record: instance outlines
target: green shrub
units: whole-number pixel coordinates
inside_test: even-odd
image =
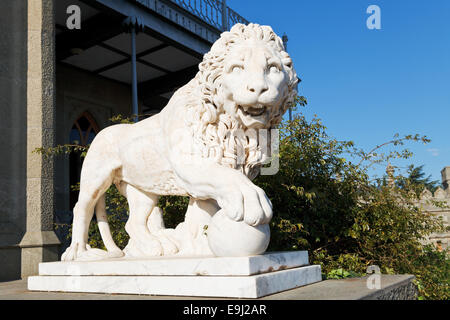
[[[311,262],[322,266],[324,278],[344,278],[364,274],[370,265],[378,265],[383,273],[415,274],[420,296],[426,299],[448,299],[449,295],[448,253],[438,251],[434,246],[423,244],[427,236],[434,232],[443,232],[444,228],[441,221],[434,216],[421,211],[416,205],[418,186],[403,177],[396,178],[404,182],[401,186],[391,186],[373,182],[368,178],[367,168],[374,163],[382,163],[394,158],[409,158],[412,154],[407,150],[395,151],[387,155],[379,153],[380,146],[367,153],[354,147],[352,142],[338,141],[328,136],[325,128],[317,117],[308,122],[304,116],[298,116],[290,123],[284,123],[280,130],[280,170],[275,176],[259,176],[255,182],[265,190],[274,205],[274,217],[271,223],[272,236],[269,250],[309,250]],[[395,136],[393,140],[381,145],[403,145],[407,140],[428,142],[428,138],[410,135],[402,138]],[[345,158],[356,159],[360,157],[361,161],[353,163]]]

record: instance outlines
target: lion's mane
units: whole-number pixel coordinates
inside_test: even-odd
[[[261,148],[258,142],[258,133],[254,130],[249,130],[241,125],[239,121],[225,112],[218,92],[221,86],[221,76],[223,72],[225,58],[235,45],[243,41],[252,40],[259,40],[265,42],[279,53],[284,67],[289,77],[288,90],[281,108],[272,113],[268,129],[276,128],[281,121],[282,116],[293,103],[297,92],[297,85],[298,79],[290,57],[284,48],[282,41],[269,26],[261,26],[257,24],[235,24],[229,32],[224,32],[204,57],[199,66],[199,71],[189,86],[192,99],[188,104],[187,120],[192,130],[193,135],[199,147],[203,157],[210,158],[223,165],[240,170],[251,179],[257,176],[261,166],[268,157],[267,152],[268,148]]]

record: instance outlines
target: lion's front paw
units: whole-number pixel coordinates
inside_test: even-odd
[[[160,242],[162,246],[163,250],[163,255],[173,255],[177,253],[179,251],[177,246],[169,239],[165,236],[160,234],[159,236],[158,234],[158,239]]]
[[[235,187],[224,195],[219,202],[231,220],[238,221],[244,220],[248,224],[252,226],[269,223],[272,217],[272,204],[262,189],[252,183],[244,183]]]
[[[79,243],[75,243],[68,247],[62,255],[61,260],[64,261],[90,261],[121,257],[125,254],[120,250],[112,251],[107,251],[95,248],[91,248],[88,244]]]
[[[272,205],[269,199],[263,190],[257,186],[254,185],[245,190],[244,197],[244,221],[248,224],[252,226],[260,225],[269,223],[272,217]]]
[[[65,251],[62,255],[61,257],[61,261],[75,261],[81,255],[83,251],[86,251],[86,244],[72,243]]]

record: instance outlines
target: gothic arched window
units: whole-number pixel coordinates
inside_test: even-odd
[[[76,119],[71,129],[70,134],[70,144],[76,144],[84,146],[89,145],[93,140],[99,129],[94,119],[88,112],[84,112]],[[80,152],[71,152],[69,157],[70,165],[70,178],[69,180],[70,186],[76,185],[80,180],[80,176],[83,159],[80,155]],[[78,199],[78,191],[72,190],[72,186],[70,189],[70,207],[72,210]]]

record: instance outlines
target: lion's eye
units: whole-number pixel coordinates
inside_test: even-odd
[[[279,67],[277,65],[273,64],[269,65],[268,68],[269,72],[273,73],[278,72],[280,71]]]
[[[243,66],[241,65],[236,65],[232,66],[232,72],[241,72],[239,71],[243,70]]]

